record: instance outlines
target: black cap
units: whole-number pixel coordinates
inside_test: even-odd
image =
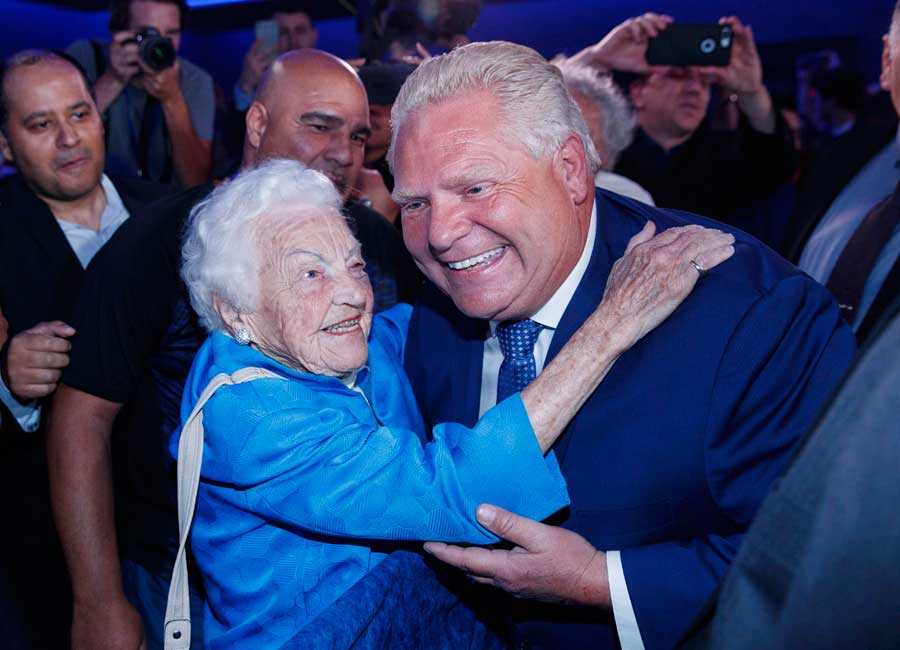
[[[370,104],[389,105],[394,103],[405,80],[414,70],[415,66],[403,63],[391,63],[373,62],[362,67],[358,72],[366,90]]]

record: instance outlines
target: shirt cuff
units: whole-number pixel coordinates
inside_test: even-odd
[[[620,551],[606,551],[608,578],[612,607],[619,640],[622,650],[644,650],[644,647],[626,584],[621,558]]]
[[[41,408],[37,400],[32,400],[26,404],[22,404],[14,397],[0,377],[0,401],[5,404],[23,431],[30,433],[36,431],[40,423],[41,412]]]
[[[235,108],[241,112],[246,111],[255,99],[255,93],[246,93],[241,90],[238,83],[235,83],[234,90],[233,88]]]

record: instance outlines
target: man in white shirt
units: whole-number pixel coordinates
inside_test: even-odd
[[[67,366],[72,329],[67,323],[80,287],[84,268],[133,210],[162,194],[161,188],[136,179],[115,184],[103,174],[104,156],[103,128],[90,84],[75,63],[63,56],[41,51],[24,51],[6,61],[0,73],[0,150],[5,158],[14,162],[19,173],[0,182],[0,304],[9,323],[9,339],[0,348],[0,410],[2,414],[1,491],[12,497],[7,517],[16,523],[18,534],[5,536],[0,551],[8,560],[8,579],[2,585],[13,590],[14,596],[0,598],[4,611],[0,618],[10,621],[12,638],[19,639],[25,647],[65,647],[71,606],[67,576],[50,515],[44,442],[41,429],[43,400],[54,392],[63,367]]]
[[[707,274],[701,258],[670,271],[674,281],[688,273],[703,276],[693,294],[658,328],[624,351],[630,325],[623,309],[598,348],[618,354],[616,364],[580,410],[554,448],[573,503],[550,527],[483,504],[476,513],[483,525],[517,545],[513,550],[428,544],[425,549],[483,582],[520,596],[507,619],[516,648],[671,648],[723,574],[770,483],[787,463],[792,448],[853,356],[853,337],[826,291],[747,235],[735,230],[735,256]],[[429,280],[414,311],[405,350],[405,366],[426,422],[474,422],[482,411],[516,391],[519,368],[538,373],[603,299],[610,270],[630,238],[651,221],[661,230],[688,223],[713,225],[704,218],[656,208],[593,189],[593,178],[600,165],[581,112],[566,91],[559,71],[533,50],[509,43],[474,43],[423,63],[407,80],[393,108],[391,162],[406,245]],[[488,596],[495,611],[504,601],[495,593]]]

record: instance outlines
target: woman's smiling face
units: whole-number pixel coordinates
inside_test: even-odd
[[[249,326],[253,345],[265,354],[292,368],[321,375],[342,376],[362,367],[367,362],[367,341],[372,319],[373,293],[366,273],[360,247],[342,216],[333,211],[313,211],[298,215],[287,205],[258,218],[255,230],[259,260],[259,296],[257,310],[242,317]]]

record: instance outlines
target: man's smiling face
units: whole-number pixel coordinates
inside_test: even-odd
[[[562,150],[573,145],[568,142],[540,161],[502,131],[503,120],[495,99],[488,91],[472,91],[418,110],[401,125],[395,145],[395,196],[401,206],[405,243],[421,269],[463,312],[472,317],[505,320],[529,317],[548,301],[573,268],[582,251],[587,228],[566,185]]]

